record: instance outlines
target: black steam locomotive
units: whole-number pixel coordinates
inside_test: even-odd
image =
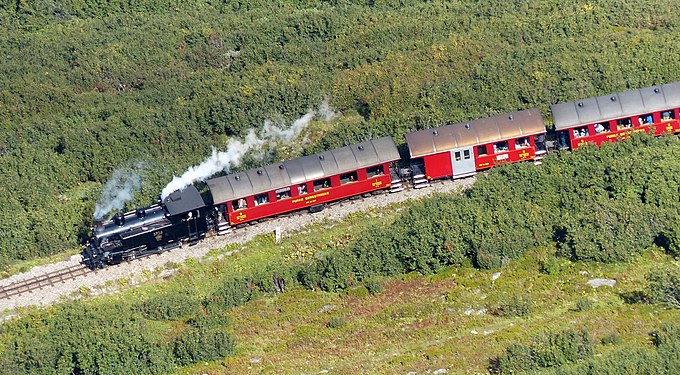
[[[150,206],[125,213],[117,212],[111,220],[98,224],[94,229],[94,234],[83,253],[83,263],[91,269],[102,268],[110,264],[115,264],[151,254],[158,253],[188,244],[194,244],[204,238],[212,221],[208,207],[195,186],[189,186],[183,190],[172,193],[163,201]]]

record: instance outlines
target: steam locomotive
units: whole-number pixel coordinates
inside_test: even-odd
[[[402,161],[393,138],[386,137],[207,180],[207,191],[203,194],[193,185],[174,192],[156,204],[125,213],[117,213],[109,220],[96,226],[93,235],[83,253],[83,263],[93,269],[198,242],[209,233],[226,234],[233,229],[286,213],[305,209],[314,212],[322,211],[327,203],[356,196],[400,191],[407,187],[426,188],[432,180],[447,178],[463,178],[503,163],[538,160],[550,150],[575,150],[587,143],[597,145],[629,138],[633,133],[644,132],[659,135],[665,133],[680,133],[680,82],[661,85],[552,105],[551,110],[554,128],[549,132],[538,109],[531,109],[405,134],[409,155]],[[401,161],[409,167],[398,168]]]

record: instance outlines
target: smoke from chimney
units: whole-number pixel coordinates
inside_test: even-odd
[[[239,166],[243,157],[251,150],[260,150],[276,142],[290,142],[296,139],[313,119],[317,118],[328,121],[337,115],[330,107],[326,98],[316,111],[311,111],[293,122],[291,126],[287,128],[279,126],[270,120],[266,120],[262,131],[259,136],[254,129],[250,129],[247,135],[243,140],[233,139],[228,142],[225,151],[212,150],[212,154],[199,165],[190,167],[180,177],[174,176],[170,183],[162,191],[161,196],[163,200],[174,191],[182,189],[196,181],[203,181],[220,172],[224,171],[228,172]]]

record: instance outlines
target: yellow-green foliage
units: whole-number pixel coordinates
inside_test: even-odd
[[[608,92],[680,80],[676,4],[669,0],[565,2],[556,0],[423,2],[419,1],[276,1],[247,0],[218,2],[196,0],[163,2],[157,0],[100,2],[83,0],[63,2],[24,1],[0,3],[0,103],[0,226],[0,265],[75,248],[88,235],[93,207],[100,190],[115,168],[145,162],[143,187],[130,206],[147,205],[170,179],[209,154],[211,146],[224,147],[225,140],[262,126],[265,118],[293,120],[329,97],[331,106],[344,115],[327,124],[313,124],[309,131],[310,144],[279,145],[273,158],[289,157],[382,135],[394,135],[401,144],[401,135],[410,130],[537,106],[547,115],[549,104]],[[263,163],[251,157],[243,168]]]

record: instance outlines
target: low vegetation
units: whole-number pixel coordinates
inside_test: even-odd
[[[669,138],[638,137],[629,142],[584,149],[572,154],[551,154],[541,166],[513,165],[492,170],[463,195],[443,195],[385,210],[354,214],[341,224],[321,223],[277,244],[273,235],[262,236],[247,245],[233,245],[200,262],[169,266],[178,270],[175,277],[115,296],[24,312],[19,319],[4,323],[0,330],[5,345],[0,350],[0,363],[3,372],[75,372],[92,373],[113,372],[164,373],[188,366],[186,371],[246,372],[249,366],[264,371],[321,370],[329,368],[358,372],[421,370],[436,366],[464,371],[571,371],[589,363],[596,367],[622,355],[649,362],[649,366],[671,366],[675,327],[662,325],[677,318],[680,273],[673,261],[675,254],[661,234],[674,230],[677,200],[671,188],[677,185],[677,167],[672,161],[680,150],[680,143]],[[637,216],[627,218],[632,226],[600,225],[591,233],[579,220],[591,220],[579,196],[594,205],[617,204],[623,199]],[[627,241],[633,235],[626,253],[614,257],[601,253],[609,250],[607,242],[588,252],[564,251],[569,246],[578,246],[578,240],[615,237]],[[592,288],[585,283],[591,277],[606,277],[618,281],[615,287]],[[580,235],[567,241],[554,233],[570,233],[561,219],[569,214]],[[664,168],[635,169],[635,164],[648,158]],[[618,165],[624,154],[629,162],[610,173],[602,172]],[[653,333],[661,338],[652,348],[649,337]],[[586,197],[578,193],[586,187],[592,194]],[[471,225],[482,221],[494,225]],[[116,352],[115,358],[101,353]]]
[[[471,372],[584,374],[678,373],[680,275],[674,258],[680,254],[680,143],[671,138],[636,137],[629,142],[550,155],[541,166],[524,164],[495,168],[463,195],[443,195],[408,205],[354,215],[338,225],[321,224],[277,245],[271,235],[219,251],[203,261],[171,266],[176,276],[116,295],[66,303],[41,310],[27,309],[0,325],[0,373],[276,373],[334,371],[346,373]],[[328,123],[313,123],[306,134],[309,142],[278,147],[266,160],[291,157],[383,135],[401,136],[408,131],[538,106],[545,116],[551,103],[680,80],[677,3],[667,0],[565,2],[556,0],[424,2],[418,1],[188,1],[184,2],[75,0],[58,4],[46,1],[0,2],[0,108],[0,268],[52,254],[73,254],[88,236],[94,204],[106,180],[119,168],[140,172],[145,179],[131,206],[151,203],[167,181],[234,137],[261,126],[266,118],[286,123],[318,105],[325,97],[343,115]],[[616,286],[593,288],[585,283],[592,277],[616,279]],[[248,157],[242,168],[264,163]]]

